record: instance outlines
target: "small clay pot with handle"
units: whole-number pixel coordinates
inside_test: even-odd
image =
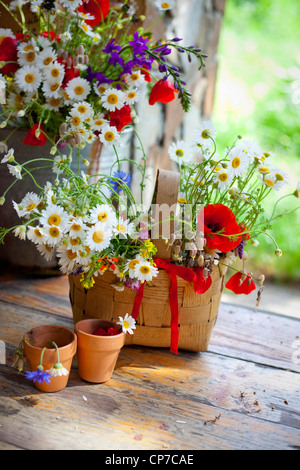
[[[120,333],[112,336],[99,336],[92,334],[98,329],[118,328],[117,324],[113,322],[96,319],[85,319],[75,323],[75,330],[78,340],[77,358],[78,366],[78,371],[80,378],[86,381],[94,383],[100,383],[107,382],[111,378],[121,349],[124,345],[125,341],[125,335],[120,328]]]

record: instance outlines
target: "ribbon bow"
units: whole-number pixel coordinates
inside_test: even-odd
[[[177,275],[186,281],[193,283],[195,293],[202,294],[211,286],[212,281],[210,275],[206,277],[203,276],[203,269],[199,267],[189,268],[172,264],[170,260],[155,259],[155,263],[157,268],[165,270],[171,279],[171,285],[169,295],[171,314],[171,340],[170,351],[176,354],[178,353],[179,327],[178,322],[179,314],[177,288]],[[136,320],[138,316],[143,297],[145,283],[142,283],[136,295],[131,315]]]

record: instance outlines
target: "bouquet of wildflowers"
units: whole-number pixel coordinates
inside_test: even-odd
[[[190,108],[190,95],[177,67],[169,63],[167,59],[172,50],[188,54],[189,60],[193,57],[199,62],[199,68],[203,65],[204,54],[197,48],[183,46],[179,37],[164,42],[152,40],[151,32],[135,26],[136,22],[146,19],[136,16],[133,2],[126,0],[122,3],[105,0],[62,0],[58,1],[26,0],[15,0],[8,4],[0,0],[2,7],[9,11],[22,32],[17,34],[6,28],[0,28],[0,78],[1,92],[7,96],[1,107],[1,127],[29,128],[24,143],[28,145],[43,145],[48,141],[52,143],[51,155],[64,148],[80,150],[97,139],[106,146],[118,145],[121,130],[136,119],[135,105],[148,93],[150,106],[157,102],[170,102],[177,96],[186,112]],[[23,10],[25,4],[30,4],[37,28],[33,32],[27,24]],[[155,2],[158,10],[170,10],[172,2]]]

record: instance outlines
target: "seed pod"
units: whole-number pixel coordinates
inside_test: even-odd
[[[198,265],[199,267],[203,267],[204,265],[204,259],[203,255],[199,255],[198,260]]]

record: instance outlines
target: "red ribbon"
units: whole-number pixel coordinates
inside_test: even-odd
[[[177,354],[178,352],[179,329],[178,320],[179,314],[177,288],[177,275],[186,281],[193,283],[195,292],[199,294],[204,293],[211,285],[212,281],[210,276],[204,277],[202,268],[198,267],[192,269],[186,267],[173,264],[168,260],[156,259],[155,262],[157,268],[165,270],[171,279],[171,285],[169,293],[169,297],[171,313],[171,343],[170,348],[171,352]],[[143,298],[145,283],[142,283],[136,295],[133,308],[131,315],[136,320],[138,316],[140,308]]]

